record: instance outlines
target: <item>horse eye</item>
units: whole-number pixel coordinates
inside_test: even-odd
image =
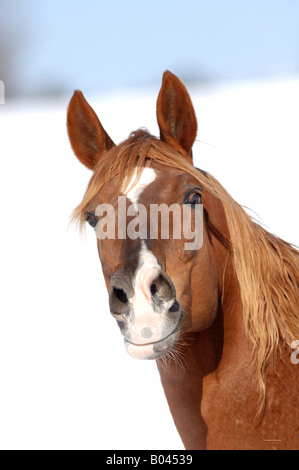
[[[200,204],[201,200],[201,194],[197,192],[191,192],[186,198],[184,202],[184,204],[188,204],[194,206],[198,204]]]
[[[98,216],[97,218],[94,214],[87,212],[85,214],[86,223],[87,221],[91,227],[95,228],[98,222]]]

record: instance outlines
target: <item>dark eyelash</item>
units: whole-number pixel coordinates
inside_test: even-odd
[[[95,228],[99,220],[97,216],[93,213],[89,212],[85,212],[85,214],[84,214],[86,222],[92,227]]]
[[[202,194],[200,190],[196,188],[191,191],[189,191],[186,195],[184,199],[184,204],[195,205],[200,203],[201,202]],[[190,197],[193,196],[198,196],[199,198],[196,202],[195,200],[192,204],[192,198],[190,201]]]

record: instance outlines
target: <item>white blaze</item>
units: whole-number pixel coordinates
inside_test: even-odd
[[[134,296],[129,299],[134,311],[134,315],[130,326],[132,341],[138,344],[145,344],[150,342],[159,341],[161,338],[161,315],[156,313],[153,309],[152,304],[150,285],[159,276],[160,268],[157,259],[151,251],[147,249],[144,241],[141,241],[141,250],[139,254],[139,263],[133,280]],[[124,193],[135,207],[139,199],[145,188],[155,180],[157,176],[155,171],[151,168],[144,168],[137,183],[135,185],[136,174],[136,170],[127,186],[127,189]],[[143,338],[141,332],[144,327],[151,328],[152,335],[149,339]]]
[[[157,341],[161,340],[161,324],[162,316],[153,310],[150,285],[159,275],[160,271],[160,267],[156,258],[147,248],[142,240],[142,248],[139,255],[139,263],[133,281],[134,295],[130,300],[134,311],[134,315],[132,319],[131,330],[132,341],[140,344]],[[144,327],[150,328],[152,333],[151,337],[147,339],[142,336],[141,332]]]
[[[130,200],[134,205],[138,203],[138,200],[144,189],[156,179],[156,172],[151,168],[144,168],[137,183],[135,185],[134,183],[136,179],[137,171],[135,171],[132,177],[127,186],[128,189],[124,193]]]

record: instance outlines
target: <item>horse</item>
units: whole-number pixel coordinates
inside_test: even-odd
[[[93,172],[83,199],[71,216],[82,228],[86,221],[97,231],[104,218],[97,208],[110,204],[115,211],[115,225],[120,219],[127,227],[143,206],[148,212],[153,205],[176,205],[189,211],[190,220],[194,227],[196,214],[201,206],[201,247],[187,250],[185,244],[188,236],[162,238],[159,222],[154,237],[147,221],[139,223],[144,229],[136,232],[138,236],[97,237],[98,250],[109,298],[110,310],[123,335],[126,350],[132,357],[156,361],[165,395],[176,427],[186,450],[248,450],[299,449],[299,368],[296,348],[299,344],[299,253],[296,247],[267,231],[250,217],[211,174],[193,166],[192,148],[197,134],[197,121],[192,101],[184,84],[171,71],[165,71],[158,96],[156,110],[160,134],[159,139],[141,127],[118,145],[114,144],[80,90],[75,91],[67,109],[67,130],[72,148],[79,161]],[[127,211],[125,218],[120,216],[118,203],[120,196]],[[172,228],[180,221],[174,212],[168,222]]]

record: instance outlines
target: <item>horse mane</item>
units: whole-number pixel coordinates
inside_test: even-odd
[[[195,177],[204,188],[221,201],[223,206],[230,238],[230,250],[233,256],[235,272],[239,283],[242,302],[245,331],[253,346],[253,353],[257,366],[259,382],[264,396],[265,392],[264,374],[267,366],[279,351],[281,343],[290,345],[293,340],[299,338],[299,253],[295,247],[268,232],[252,220],[242,207],[232,198],[216,179],[209,174],[195,168],[176,150],[150,134],[146,130],[140,129],[131,134],[127,140],[105,153],[99,160],[82,201],[74,211],[72,217],[82,227],[85,220],[84,213],[91,201],[104,185],[114,177],[121,175],[120,184],[129,180],[137,169],[136,182],[141,174],[142,167],[151,165],[151,161],[184,171]]]

